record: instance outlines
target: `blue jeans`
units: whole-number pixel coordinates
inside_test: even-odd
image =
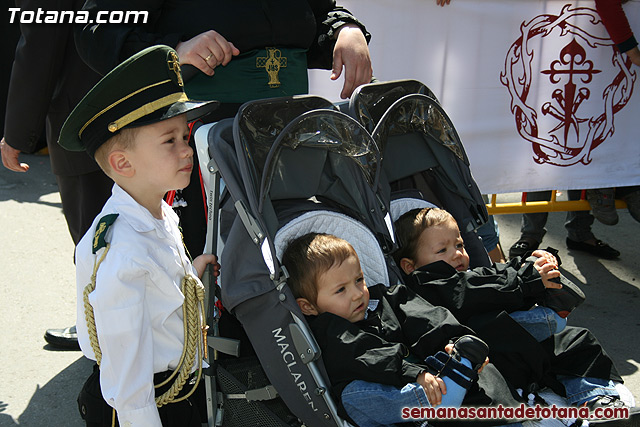
[[[573,405],[578,406],[599,396],[612,396],[619,397],[619,394],[615,388],[615,384],[611,380],[586,377],[580,377],[561,375],[557,375],[558,380],[564,385],[567,399]]]
[[[534,337],[539,342],[543,341],[552,335],[563,330],[567,323],[566,319],[562,318],[556,312],[546,307],[538,306],[526,311],[516,311],[508,314]]]
[[[489,216],[489,218],[487,222],[477,229],[477,234],[482,238],[482,242],[484,246],[486,251],[489,252],[497,247],[500,242],[499,239],[499,230],[498,225],[493,216]]]
[[[341,397],[342,403],[347,413],[359,427],[384,426],[415,421],[417,419],[408,419],[402,418],[402,408],[431,407],[423,387],[417,383],[410,383],[400,389],[397,387],[384,384],[374,383],[358,380],[354,380],[347,385],[343,391]],[[441,407],[460,407],[466,393],[465,389],[446,376],[442,377],[448,392],[442,396]],[[470,362],[462,357],[461,362],[470,367]]]

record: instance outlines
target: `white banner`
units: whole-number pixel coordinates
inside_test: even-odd
[[[484,194],[555,189],[576,189],[640,184],[640,140],[636,131],[640,122],[640,92],[637,66],[625,65],[626,57],[617,53],[595,10],[593,1],[537,0],[452,0],[450,6],[438,7],[435,0],[345,0],[337,2],[346,7],[365,24],[373,36],[370,46],[375,75],[379,80],[416,79],[426,84],[435,94],[451,118],[465,146],[475,178]],[[337,102],[341,85],[329,82],[328,73],[314,70],[311,74],[311,91]],[[640,4],[631,1],[624,7],[636,34],[640,39]]]

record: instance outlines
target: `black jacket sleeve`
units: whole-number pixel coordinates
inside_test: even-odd
[[[303,47],[308,48],[309,68],[331,68],[335,31],[344,24],[353,23],[361,28],[368,40],[370,36],[363,25],[347,10],[336,5],[334,0],[308,0],[308,5],[300,4],[298,0],[280,0],[277,4],[263,0],[255,0],[246,4],[231,1],[213,2],[197,0],[178,5],[162,0],[87,0],[83,8],[90,13],[90,23],[75,27],[76,44],[81,57],[97,72],[105,74],[128,57],[152,45],[164,44],[175,48],[180,41],[185,41],[208,30],[215,30],[236,46],[241,52],[267,46],[297,46],[301,39],[305,39]],[[96,23],[97,13],[111,10],[134,11],[145,11],[149,14],[145,23],[114,24]],[[308,23],[311,33],[315,20],[315,36],[310,33],[308,39],[292,27]],[[255,10],[252,19],[247,19],[247,14]]]
[[[152,45],[162,44],[175,47],[180,40],[181,35],[176,33],[166,34],[153,31],[153,23],[161,13],[164,0],[137,0],[133,1],[115,0],[87,0],[82,10],[89,11],[90,24],[75,26],[75,38],[78,51],[85,62],[100,74],[104,75],[130,56]],[[113,11],[115,10],[129,10],[144,11],[148,13],[146,25],[103,23],[96,23],[97,14],[101,11]]]
[[[444,306],[449,309],[460,322],[464,323],[472,316],[493,311],[505,311],[510,312],[523,309],[529,309],[534,303],[542,300],[545,289],[540,276],[532,263],[528,261],[523,263],[519,257],[506,264],[495,264],[491,267],[480,267],[464,272],[459,272],[441,260],[418,269],[407,278],[407,285],[432,304]]]
[[[362,23],[358,21],[354,15],[346,9],[335,4],[335,1],[317,0],[308,0],[316,18],[316,24],[317,28],[315,41],[310,47],[307,56],[308,64],[308,68],[332,69],[333,53],[336,40],[336,33],[339,28],[347,24],[355,24],[359,26],[365,36],[368,43],[371,39],[371,35]]]
[[[45,119],[49,110],[51,100],[63,68],[64,53],[70,26],[61,24],[34,24],[20,24],[21,35],[16,51],[9,88],[7,103],[8,107],[5,122],[5,134],[7,143],[14,148],[27,153],[33,152],[45,126]],[[21,0],[15,4],[23,10],[36,10],[40,8],[46,11],[53,10],[73,10],[73,1],[58,0],[54,1]]]
[[[384,298],[397,318],[404,337],[403,341],[409,346],[412,354],[423,360],[428,356],[440,351],[444,351],[444,347],[450,342],[457,338],[467,334],[475,334],[472,330],[460,324],[448,309],[442,307],[438,307],[431,304],[407,287],[403,285],[397,285],[388,289]]]
[[[309,322],[320,347],[322,351],[322,357],[330,379],[333,384],[341,389],[354,379],[402,387],[408,383],[416,381],[418,374],[424,371],[423,367],[416,365],[405,360],[409,353],[408,347],[402,343],[389,342],[373,333],[362,330],[359,326],[331,313],[324,313],[318,316],[310,318]]]
[[[90,156],[83,152],[69,152],[57,144],[60,130],[68,114],[98,80],[99,76],[91,71],[78,56],[73,42],[72,25],[67,23],[48,24],[38,23],[20,23],[21,36],[17,46],[8,87],[4,134],[7,144],[22,152],[30,153],[34,151],[45,127],[53,174],[61,176],[73,176],[98,171],[98,166]],[[23,11],[77,11],[82,5],[82,0],[18,0],[15,5]]]
[[[434,307],[402,284],[387,289],[383,284],[369,287],[371,298],[379,300],[379,306],[368,320],[353,323],[329,313],[324,313],[316,317],[311,317],[309,322],[323,353],[323,359],[330,378],[333,384],[345,384],[356,379],[401,387],[417,380],[417,375],[425,370],[424,366],[407,361],[410,354],[422,361],[428,356],[444,350],[445,345],[455,338],[468,334],[473,334],[472,330],[459,324],[449,311],[441,307]]]

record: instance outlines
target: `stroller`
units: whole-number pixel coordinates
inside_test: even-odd
[[[375,185],[382,186],[389,185],[391,190],[391,211],[394,222],[403,213],[411,209],[438,206],[447,209],[457,221],[471,260],[471,267],[491,265],[490,261],[480,238],[475,230],[488,221],[488,214],[481,194],[471,174],[469,161],[461,141],[451,121],[431,91],[423,84],[414,80],[400,80],[388,82],[363,85],[356,90],[349,103],[349,114],[358,120],[372,135],[382,153],[382,166],[379,170]]]
[[[196,142],[202,170],[208,172],[209,225],[207,238],[208,252],[215,252],[214,246],[222,246],[222,288],[215,294],[242,324],[260,360],[228,359],[211,363],[214,367],[207,381],[211,425],[296,425],[297,419],[312,426],[343,424],[327,391],[329,386],[317,347],[291,294],[285,285],[287,275],[277,262],[289,240],[312,231],[330,233],[349,240],[359,254],[368,284],[401,282],[401,274],[390,255],[395,248],[390,211],[391,187],[401,188],[403,179],[414,179],[411,175],[435,175],[438,180],[446,180],[433,153],[426,151],[424,141],[435,140],[433,129],[412,127],[398,111],[406,111],[406,105],[424,107],[449,127],[453,148],[466,160],[463,149],[452,127],[428,88],[415,80],[362,86],[350,102],[349,111],[357,120],[342,113],[330,101],[313,96],[261,100],[245,104],[234,118],[203,126],[196,131]],[[428,188],[442,185],[432,180],[404,197],[395,197],[394,206],[426,206],[424,194],[441,204],[443,198]],[[218,212],[224,213],[220,206],[220,177],[232,199],[226,206],[233,205],[231,220],[218,232]],[[234,355],[239,354],[233,343],[212,333],[209,338],[212,348]],[[400,171],[398,159],[406,150],[415,148],[420,155],[406,174]],[[215,324],[221,311],[215,307],[208,316],[210,325]],[[475,215],[473,224],[482,222],[482,215]],[[451,151],[444,146],[445,158]]]
[[[210,299],[221,298],[227,310],[240,320],[256,352],[256,357],[233,359],[211,359],[207,387],[210,426],[325,426],[348,425],[339,415],[329,392],[330,385],[323,366],[320,351],[286,283],[288,274],[278,261],[289,240],[312,231],[330,233],[349,241],[358,253],[367,283],[398,283],[400,276],[389,255],[395,247],[390,216],[390,195],[386,188],[394,168],[384,166],[379,143],[391,140],[380,125],[374,127],[375,140],[360,123],[340,112],[328,101],[318,97],[304,96],[256,101],[244,105],[235,118],[200,127],[196,134],[197,148],[209,177],[209,212],[208,253],[218,243],[219,234],[226,236],[220,260],[222,266],[222,286],[209,293]],[[231,198],[234,214],[228,233],[217,233],[221,177]],[[213,332],[209,336],[211,349],[233,354],[238,353],[234,345]],[[415,112],[414,116],[432,118],[428,111],[445,114],[435,107],[419,115],[418,105],[434,107],[431,101],[420,99],[401,111]],[[393,114],[386,111],[376,123],[387,123],[388,133],[395,137],[393,122],[383,120]],[[220,311],[216,307],[208,317],[210,325],[214,325]],[[423,126],[416,128],[427,133],[425,137],[433,137],[433,129]],[[424,197],[411,201],[424,204]]]
[[[240,362],[251,366],[235,369],[235,359],[209,360],[214,370],[207,383],[211,425],[292,425],[327,426],[344,425],[328,392],[329,385],[318,348],[294,298],[286,284],[287,273],[278,260],[289,240],[312,231],[331,233],[349,240],[359,254],[368,283],[396,283],[401,279],[389,255],[394,248],[390,218],[384,195],[372,185],[378,172],[380,152],[368,132],[352,118],[339,111],[328,101],[314,95],[253,101],[244,105],[233,120],[223,120],[211,126],[198,129],[196,139],[200,156],[206,154],[209,175],[209,215],[212,232],[208,233],[207,242],[218,242],[216,214],[219,210],[220,177],[231,197],[235,214],[226,238],[220,259],[222,267],[220,298],[225,308],[241,322],[258,357]],[[210,336],[211,348],[229,347],[224,338]],[[209,318],[209,324],[214,324],[219,313],[217,308]],[[205,154],[201,143],[203,134],[207,142]]]

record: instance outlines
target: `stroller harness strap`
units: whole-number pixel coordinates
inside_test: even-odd
[[[181,282],[181,290],[184,296],[183,308],[184,330],[185,340],[182,353],[176,368],[169,377],[153,387],[157,389],[173,381],[171,387],[161,395],[155,398],[157,407],[187,399],[194,393],[200,381],[202,374],[202,356],[206,357],[206,335],[208,327],[205,323],[205,312],[204,308],[205,290],[201,282],[188,272],[181,258],[182,264],[185,274]],[[100,256],[94,260],[94,266],[90,282],[84,289],[83,296],[85,315],[91,346],[96,357],[96,364],[101,365],[102,354],[97,334],[93,309],[89,301],[89,294],[95,290],[97,272],[100,265],[105,258],[110,248],[110,244],[106,240],[107,231],[117,218],[119,214],[110,214],[102,218],[98,223],[94,237],[93,254],[104,247],[104,250]],[[188,380],[196,355],[199,355],[198,362],[197,376],[191,390],[180,398],[176,398]]]
[[[436,371],[436,376],[441,377],[446,376],[459,385],[467,390],[470,388],[474,381],[477,381],[478,375],[476,371],[464,365],[455,359],[449,354],[440,351],[434,356],[428,356],[425,361],[429,367]]]

